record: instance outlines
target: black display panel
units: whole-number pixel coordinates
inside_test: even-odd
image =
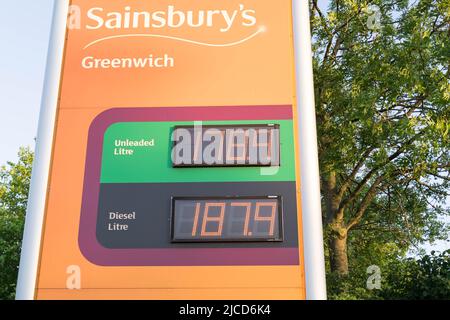
[[[263,167],[280,165],[280,126],[276,124],[265,124],[261,125],[236,125],[180,126],[175,127],[172,136],[173,145],[172,156],[172,163],[173,167],[223,167],[246,166],[256,166]]]
[[[282,182],[219,182],[197,183],[104,183],[100,185],[100,190],[96,231],[97,240],[103,247],[111,249],[131,249],[200,248],[289,248],[298,247],[296,182],[290,181]],[[210,242],[172,242],[172,222],[173,198],[189,197],[205,199],[213,197],[222,198],[226,195],[239,195],[243,197],[251,198],[255,195],[278,195],[282,197],[283,241],[255,242],[248,241],[232,242],[228,241]],[[119,219],[120,217],[111,217],[111,213],[134,214],[132,219]],[[127,230],[117,231],[111,230],[114,223],[127,226]]]
[[[189,197],[173,197],[172,202],[172,242],[279,242],[283,241],[283,227],[282,200],[280,196],[269,196],[265,197],[209,197],[205,198]]]

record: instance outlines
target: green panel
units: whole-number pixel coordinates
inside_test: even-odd
[[[242,167],[172,168],[171,157],[171,151],[172,143],[170,139],[173,128],[179,125],[194,125],[194,122],[143,122],[115,123],[108,128],[104,136],[101,179],[101,183],[158,183],[181,182],[234,182],[257,181],[295,181],[295,166],[293,132],[293,122],[289,120],[267,120],[263,121],[205,121],[202,125],[253,124],[280,124],[281,152],[281,168]],[[118,150],[115,144],[116,140],[123,141],[127,139],[133,141],[145,140],[150,141],[154,140],[154,146],[136,147],[124,147],[134,153],[130,155],[114,155]]]

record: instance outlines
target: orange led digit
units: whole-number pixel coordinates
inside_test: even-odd
[[[257,202],[256,204],[255,221],[263,221],[270,222],[269,233],[269,235],[274,235],[275,218],[277,203],[271,203]],[[261,207],[270,207],[272,208],[271,215],[266,217],[267,216],[260,216]]]
[[[194,237],[196,235],[198,224],[199,217],[200,211],[200,203],[197,203],[196,206],[194,220],[192,231],[192,236]]]
[[[247,160],[246,155],[247,148],[246,139],[246,132],[241,129],[227,129],[226,134],[228,138],[227,145],[228,149],[227,150],[227,154],[226,163],[235,163],[239,164],[243,163]]]
[[[252,204],[249,202],[235,202],[230,204],[233,207],[245,207],[246,209],[244,226],[243,231],[243,235],[246,236],[248,235],[249,231],[249,223],[250,219],[251,207]]]
[[[204,211],[204,214],[202,227],[201,236],[219,236],[222,234],[223,224],[225,212],[225,203],[206,203]],[[211,207],[219,207],[220,209],[220,213],[218,217],[211,217],[209,216],[209,212]],[[216,232],[208,231],[206,231],[207,227],[207,224],[211,222],[216,222],[218,223],[218,227]]]

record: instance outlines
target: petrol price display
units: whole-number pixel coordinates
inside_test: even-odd
[[[173,198],[172,211],[172,242],[198,242],[263,241],[282,241],[282,210],[281,197],[275,196],[273,197],[198,198]]]
[[[254,124],[252,125],[224,125],[202,126],[177,126],[174,130],[172,138],[174,145],[172,157],[173,163],[173,167],[211,167],[262,166],[280,166],[280,127],[276,124]]]

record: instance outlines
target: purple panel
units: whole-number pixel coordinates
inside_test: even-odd
[[[196,121],[258,120],[289,120],[293,119],[292,106],[283,105],[281,106],[244,106],[222,107],[175,107],[153,108],[120,108],[107,110],[96,117],[90,127],[88,141],[79,234],[79,243],[80,249],[84,256],[94,264],[106,266],[216,266],[245,265],[299,265],[299,248],[214,248],[158,249],[109,249],[100,245],[96,238],[96,229],[101,167],[104,134],[108,127],[115,123],[122,122]]]

